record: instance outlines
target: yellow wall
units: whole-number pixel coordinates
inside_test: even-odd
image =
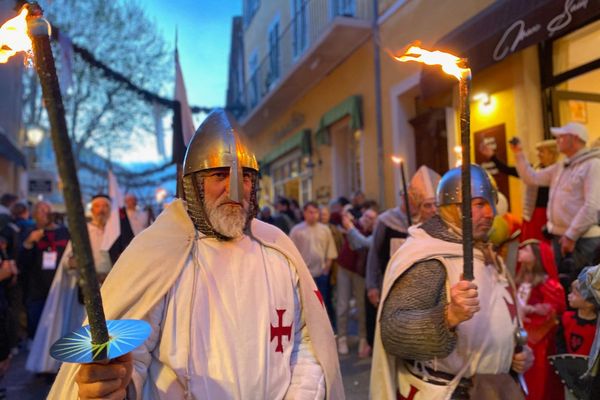
[[[279,17],[279,34],[281,35],[286,26],[290,23],[290,0],[269,0],[260,2],[260,7],[247,28],[244,32],[244,47],[246,67],[246,79],[249,79],[250,70],[248,68],[248,63],[253,52],[257,51],[259,64],[268,55],[268,34],[271,24],[274,20],[277,14]]]
[[[392,135],[399,133],[393,131],[391,114],[394,106],[390,101],[390,89],[412,76],[419,73],[422,67],[416,63],[401,63],[394,60],[383,50],[386,49],[394,53],[400,52],[413,42],[419,40],[424,48],[429,48],[446,34],[493,3],[493,0],[461,0],[459,8],[455,2],[432,0],[422,0],[420,1],[408,1],[393,15],[383,22],[381,29],[381,39],[382,53],[381,57],[382,73],[382,101],[384,144],[384,149],[389,150],[393,149],[393,142]],[[393,206],[395,202],[394,168],[391,163],[385,163],[385,195],[387,207]],[[411,170],[409,176],[415,172]]]
[[[377,199],[379,187],[376,165],[376,145],[374,109],[375,101],[373,89],[374,85],[372,56],[373,52],[370,41],[362,46],[325,78],[318,83],[284,113],[273,121],[264,131],[265,133],[252,138],[252,148],[256,150],[257,158],[262,158],[278,144],[284,141],[298,131],[307,128],[311,129],[313,134],[313,161],[315,164],[313,186],[313,196],[320,187],[331,186],[331,147],[326,145],[317,146],[314,139],[314,135],[322,116],[331,109],[351,96],[358,95],[362,96],[362,108],[364,144],[364,189],[367,197]],[[286,136],[277,141],[273,139],[274,134],[289,122],[295,113],[303,114],[305,118],[305,123]],[[320,157],[322,164],[317,163]]]
[[[472,133],[498,125],[505,124],[506,140],[514,136],[518,136],[516,130],[514,81],[510,68],[501,68],[500,65],[496,68],[492,68],[481,76],[477,78],[472,87],[472,95],[483,91],[491,95],[491,103],[489,107],[484,107],[479,102],[471,101],[471,131]],[[522,210],[521,191],[521,186],[518,178],[509,177],[511,210],[517,215],[521,215]],[[514,165],[514,156],[509,149],[508,144],[506,142],[507,155],[508,159],[505,161],[510,165]],[[474,153],[478,149],[472,148],[473,153],[471,157],[475,157]],[[513,60],[507,60],[504,64],[508,63]],[[474,143],[474,138],[472,135],[472,143]],[[487,89],[493,86],[493,90]]]
[[[251,145],[260,159],[279,144],[301,129],[310,128],[314,134],[322,115],[351,95],[362,95],[363,139],[363,184],[368,198],[378,199],[380,184],[385,186],[385,207],[392,207],[395,202],[394,166],[388,162],[384,163],[384,181],[378,179],[374,84],[373,49],[369,40],[297,101],[284,113],[273,120],[263,133],[253,137]],[[393,88],[410,78],[417,76],[422,69],[421,65],[398,63],[388,56],[384,50],[398,51],[414,40],[422,40],[424,48],[430,46],[446,34],[491,4],[493,0],[462,0],[460,8],[453,2],[441,2],[433,0],[412,1],[408,0],[394,15],[384,21],[381,29],[382,97],[384,152],[387,156],[393,149],[393,135],[398,135],[391,123],[399,103],[408,113],[402,117],[408,120],[415,115],[414,98],[419,95],[418,86],[408,87],[394,99],[390,99]],[[471,107],[471,131],[474,132],[500,124],[505,124],[507,140],[514,136],[519,136],[530,160],[535,162],[534,144],[543,138],[542,113],[537,52],[537,48],[533,46],[509,57],[505,60],[474,75],[472,92],[485,91],[491,94],[496,105],[495,111],[484,116],[479,110],[479,104],[473,103]],[[313,139],[313,160],[315,164],[313,186],[313,197],[319,188],[331,185],[331,148],[327,146],[317,146]],[[511,201],[513,212],[520,215],[522,208],[522,183],[514,178],[510,178]],[[304,123],[291,131],[286,137],[275,139],[275,134],[288,124],[295,114],[303,114]],[[442,100],[446,106],[457,108],[457,88],[453,97],[445,95]],[[508,164],[514,166],[514,156],[508,151]],[[272,19],[267,18],[264,26]],[[420,20],[424,23],[414,23]],[[266,39],[266,29],[263,35]]]

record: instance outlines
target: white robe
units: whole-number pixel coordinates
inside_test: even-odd
[[[30,350],[26,363],[26,369],[32,372],[41,373],[56,373],[60,366],[60,362],[51,357],[49,353],[51,346],[58,340],[67,334],[80,327],[85,317],[85,310],[83,305],[78,302],[78,271],[67,268],[67,263],[72,254],[72,245],[69,241],[56,271]],[[108,273],[110,269],[110,258],[107,252],[100,249],[103,238],[103,230],[88,222],[87,226],[94,262],[97,272],[102,273]]]
[[[273,399],[324,399],[325,391],[323,372],[314,356],[308,333],[304,326],[297,291],[298,277],[283,254],[263,246],[248,237],[232,242],[222,242],[215,239],[203,238],[197,241],[197,252],[163,300],[150,313],[146,319],[153,328],[152,337],[141,347],[134,351],[135,367],[133,379],[135,391],[130,391],[130,398],[141,392],[144,399],[155,398],[163,399],[186,398],[186,392],[199,399],[246,399],[250,398]],[[296,375],[305,375],[315,384],[302,391],[290,386],[293,370]],[[211,328],[185,330],[185,326]],[[170,380],[173,372],[179,377],[177,381]],[[279,327],[283,335],[277,335]]]
[[[181,201],[175,201],[162,213],[154,224],[134,238],[109,275],[102,289],[107,319],[132,318],[149,320],[154,329],[148,341],[134,352],[135,368],[129,394],[143,399],[186,398],[276,398],[285,394],[291,398],[319,398],[318,387],[324,382],[328,399],[344,399],[343,389],[333,334],[314,282],[296,249],[280,230],[255,220],[251,223],[253,239],[244,244],[262,250],[249,255],[241,250],[224,255],[204,243],[199,246],[197,235]],[[77,399],[77,388],[74,382],[76,365],[68,364],[61,369],[48,399]],[[293,346],[286,336],[281,337],[283,352],[277,352],[278,339],[271,340],[271,326],[265,331],[266,322],[274,328],[292,326]],[[252,265],[253,271],[238,272],[241,276],[228,276],[234,268],[246,268],[251,258],[261,256],[270,261]],[[299,303],[293,300],[295,273],[298,279]],[[267,297],[259,296],[259,288],[271,291]],[[216,274],[225,281],[223,287],[214,281]],[[278,310],[285,309],[280,323]],[[266,306],[262,307],[256,301],[259,297]],[[302,314],[298,314],[298,304],[302,305]],[[303,316],[307,327],[299,330],[303,323]],[[235,265],[224,263],[224,257]],[[263,279],[255,279],[262,271]],[[273,268],[279,268],[272,278]],[[157,320],[164,322],[159,328]],[[205,340],[217,340],[207,344]],[[252,349],[256,345],[263,348]]]

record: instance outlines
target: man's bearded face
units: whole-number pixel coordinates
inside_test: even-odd
[[[92,220],[96,224],[104,227],[110,217],[111,209],[111,204],[109,200],[103,197],[99,197],[92,200],[91,208]]]
[[[482,198],[476,198],[472,200],[472,229],[473,237],[477,240],[485,240],[492,226],[494,217],[494,211],[488,202]]]
[[[205,210],[210,223],[215,230],[226,237],[235,238],[241,237],[246,223],[250,206],[250,199],[252,188],[252,173],[244,171],[243,180],[244,195],[243,204],[231,200],[229,196],[229,168],[218,168],[207,171],[202,175],[203,179],[205,202]]]

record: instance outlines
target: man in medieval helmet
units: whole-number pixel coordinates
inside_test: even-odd
[[[409,228],[409,237],[400,250],[391,259],[385,275],[377,324],[371,379],[371,398],[376,399],[396,399],[399,392],[401,398],[428,399],[515,399],[524,398],[509,372],[523,373],[530,365],[532,360],[530,348],[516,350],[516,334],[521,334],[512,284],[503,264],[487,243],[487,237],[495,214],[496,190],[486,172],[479,166],[471,165],[472,203],[472,226],[474,253],[473,267],[474,281],[462,279],[463,267],[461,200],[461,169],[457,168],[448,171],[439,182],[436,196],[439,213],[422,224]],[[503,391],[493,391],[498,383]]]
[[[167,207],[152,226],[143,231],[123,254],[101,289],[108,319],[134,318],[147,320],[153,329],[151,335],[141,347],[107,364],[68,365],[62,368],[50,395],[50,399],[101,398],[158,399],[248,399],[252,398],[279,399],[287,398],[336,399],[344,397],[333,333],[313,280],[302,258],[289,239],[278,229],[255,219],[258,166],[254,154],[243,144],[240,128],[228,113],[218,109],[211,113],[197,130],[188,147],[183,166],[183,186],[185,201],[177,200]]]

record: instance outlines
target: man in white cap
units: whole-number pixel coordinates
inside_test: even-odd
[[[580,123],[570,122],[563,126],[551,128],[551,132],[556,138],[558,149],[567,157],[564,161],[536,171],[530,165],[519,143],[510,147],[516,155],[518,173],[526,184],[550,187],[549,198],[547,209],[547,230],[553,237],[552,242],[557,264],[562,271],[570,275],[569,281],[574,280],[581,269],[587,265],[593,265],[598,262],[594,258],[594,251],[600,244],[600,227],[598,223],[598,214],[600,204],[600,148],[587,148],[588,134],[586,127]],[[565,258],[574,262],[562,263]]]

